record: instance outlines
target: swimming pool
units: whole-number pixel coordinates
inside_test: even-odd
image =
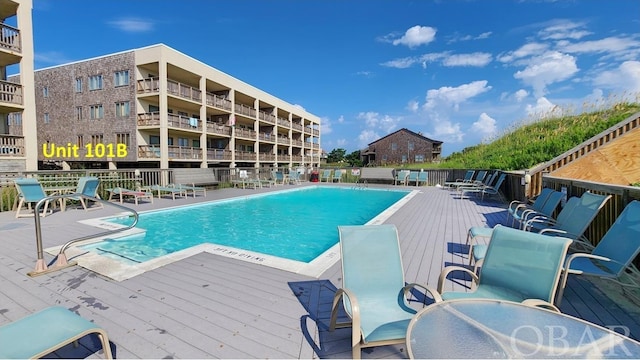
[[[269,264],[274,262],[280,264],[290,262],[309,264],[317,261],[322,254],[326,255],[338,242],[337,225],[363,225],[375,220],[381,221],[380,216],[407,200],[412,191],[389,189],[358,189],[330,186],[312,186],[298,189],[273,192],[142,213],[137,224],[137,233],[117,238],[107,238],[102,241],[82,246],[83,250],[116,260],[125,265],[136,265],[183,252],[187,249],[200,249],[229,256],[234,255],[245,260]],[[112,217],[99,220],[118,226],[129,224],[132,220],[127,217]],[[328,257],[335,257],[335,249]],[[285,265],[287,271],[292,265]]]

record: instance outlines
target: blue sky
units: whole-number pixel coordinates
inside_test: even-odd
[[[412,1],[392,0],[225,0],[144,1],[128,0],[33,0],[34,42],[37,69],[160,43],[167,45],[292,104],[296,104],[322,119],[322,148],[327,152],[342,147],[349,153],[403,127],[443,142],[443,156],[501,135],[518,125],[558,111],[576,113],[615,102],[624,97],[637,101],[640,93],[640,0],[418,0]]]

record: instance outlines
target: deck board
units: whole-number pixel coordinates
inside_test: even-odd
[[[14,219],[12,213],[0,213],[0,325],[52,305],[62,305],[107,329],[118,358],[346,358],[351,356],[349,329],[328,330],[333,294],[341,285],[341,266],[339,261],[315,278],[209,253],[200,253],[120,282],[114,281],[77,266],[34,278],[25,275],[35,264],[35,247],[33,219]],[[467,265],[466,231],[472,226],[493,226],[506,221],[506,205],[492,200],[458,199],[456,194],[436,187],[405,187],[420,192],[384,222],[397,225],[407,282],[420,283],[435,288],[444,265]],[[625,326],[636,340],[640,337],[640,313],[637,306],[614,287],[603,287],[600,283],[570,277],[561,311],[605,326]],[[97,230],[76,221],[116,213],[108,209],[86,212],[77,208],[42,218],[44,247],[60,245],[70,238],[92,234]],[[259,190],[225,189],[207,192],[207,198],[159,199],[152,204],[130,205],[137,210],[148,210],[290,188],[286,186]],[[406,358],[404,345],[365,348],[362,358]],[[81,348],[66,348],[51,356],[69,357],[83,350],[90,354],[95,348],[95,342],[83,339]],[[466,281],[446,281],[446,290],[464,291],[470,284]],[[47,262],[53,258],[47,254]]]

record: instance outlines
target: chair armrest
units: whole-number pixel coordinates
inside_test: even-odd
[[[440,295],[442,293],[444,282],[449,274],[454,271],[462,271],[470,275],[477,286],[479,279],[477,274],[470,270],[466,268],[459,266],[446,266],[442,271],[439,277],[437,291]]]
[[[573,253],[567,257],[565,261],[564,268],[565,272],[576,274],[579,274],[583,272],[581,271],[573,271],[573,273],[570,269],[571,263],[577,258],[588,258],[603,261],[609,262],[613,261],[609,258],[601,256],[588,253]]]
[[[520,303],[528,306],[545,308],[545,309],[553,311],[560,313],[561,311],[554,305],[546,301],[539,299],[526,299]]]
[[[359,305],[355,295],[346,289],[339,289],[335,292],[332,308],[329,331],[334,331],[336,327],[352,326],[352,347],[358,344],[360,341],[361,334],[360,329],[360,316]],[[347,314],[350,315],[352,321],[348,323],[336,323],[337,319],[337,314],[343,295],[348,298],[350,305],[351,315],[347,310]]]
[[[435,303],[443,301],[443,300],[439,292],[426,285],[421,284],[417,283],[410,283],[403,287],[403,293],[406,299],[408,292],[413,288],[421,288],[425,290],[425,296],[428,292],[429,293],[433,299]]]

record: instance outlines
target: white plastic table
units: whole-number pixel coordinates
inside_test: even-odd
[[[640,358],[640,343],[611,330],[574,317],[544,309],[513,302],[481,299],[441,301],[419,311],[410,322],[407,335],[407,347],[410,358],[472,358],[476,359],[501,358]],[[622,326],[617,330],[626,330]]]

